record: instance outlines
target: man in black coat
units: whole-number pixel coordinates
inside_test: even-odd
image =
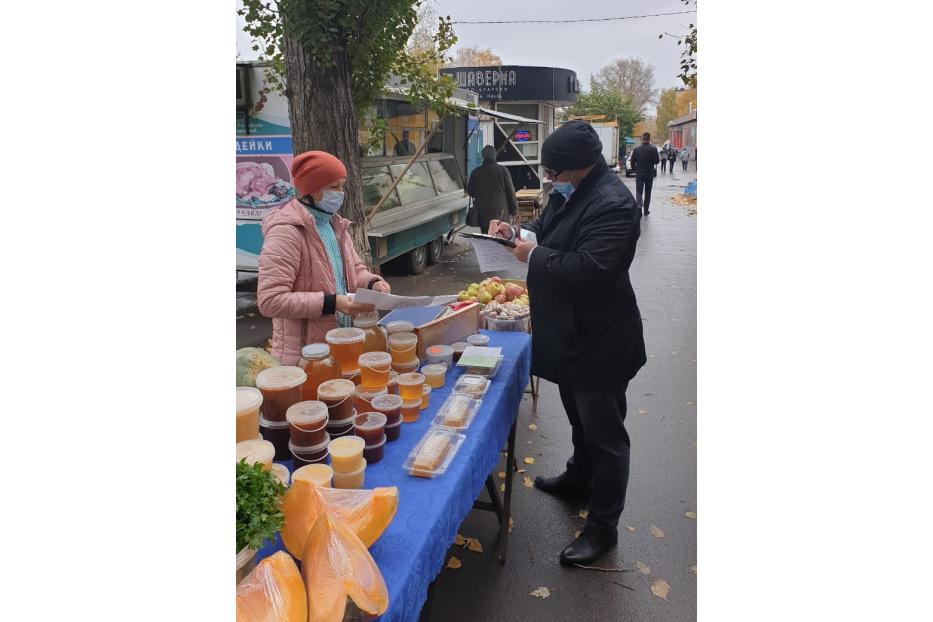
[[[645,216],[649,215],[649,211],[653,181],[657,164],[661,161],[657,150],[650,142],[650,133],[644,133],[642,137],[643,141],[642,145],[634,149],[632,155],[632,166],[636,174],[636,189],[637,203],[639,208],[643,207]],[[644,191],[644,203],[642,199]]]
[[[515,257],[529,263],[527,281],[531,301],[532,341],[532,374],[556,383],[572,429],[573,454],[564,473],[554,477],[537,477],[535,487],[557,497],[589,500],[589,513],[580,536],[561,552],[562,565],[589,564],[618,542],[617,524],[623,508],[628,479],[630,439],[624,425],[627,385],[646,361],[641,318],[628,272],[640,232],[641,214],[630,191],[608,167],[601,153],[602,147],[594,128],[584,121],[574,120],[562,125],[547,138],[542,147],[542,164],[554,187],[548,205],[538,219],[514,228],[497,220],[490,223],[489,234],[516,240]],[[528,240],[527,230],[534,233],[538,242]]]
[[[475,169],[471,174],[466,188],[467,192],[473,199],[478,212],[481,231],[488,229],[489,223],[493,220],[502,220],[508,217],[515,218],[518,211],[516,194],[509,170],[496,162],[496,149],[492,145],[488,145],[482,149],[483,164]]]

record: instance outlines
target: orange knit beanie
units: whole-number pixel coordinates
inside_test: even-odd
[[[322,151],[307,151],[295,157],[291,166],[292,182],[296,189],[299,197],[310,195],[339,179],[347,177],[347,171],[343,163],[333,155]]]

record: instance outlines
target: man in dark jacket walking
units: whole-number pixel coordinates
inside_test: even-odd
[[[643,205],[645,216],[649,215],[649,211],[652,187],[657,165],[660,161],[658,151],[650,142],[650,133],[644,133],[642,137],[643,144],[633,150],[632,159],[632,165],[636,175],[636,189],[637,205],[641,209]]]
[[[482,153],[484,159],[483,164],[475,169],[470,176],[467,186],[467,193],[473,198],[478,212],[481,231],[486,231],[491,220],[503,220],[509,217],[515,218],[518,211],[516,196],[510,173],[507,168],[496,162],[496,150],[491,144],[483,148]]]
[[[583,531],[560,555],[561,565],[590,564],[618,542],[617,524],[624,505],[629,469],[630,440],[625,425],[627,385],[646,361],[641,319],[628,271],[633,259],[640,230],[641,214],[630,191],[608,167],[601,153],[602,147],[594,128],[584,121],[572,120],[553,132],[542,145],[542,165],[554,188],[547,206],[540,217],[517,228],[493,220],[488,233],[516,240],[515,258],[528,262],[527,282],[530,295],[532,320],[532,373],[558,384],[561,399],[571,425],[573,452],[562,475],[536,478],[536,488],[562,498],[589,499],[589,511]],[[526,230],[535,233],[537,243],[527,240]]]

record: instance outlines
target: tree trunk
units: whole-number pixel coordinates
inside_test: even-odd
[[[345,201],[339,212],[355,224],[351,229],[356,250],[367,266],[371,266],[371,257],[364,224],[365,216],[362,203],[361,164],[358,140],[358,121],[351,90],[351,70],[346,50],[336,50],[334,66],[324,67],[314,63],[297,39],[284,35],[284,55],[286,74],[286,93],[289,103],[289,114],[295,155],[311,150],[319,150],[331,153],[345,164],[348,174],[345,191]]]

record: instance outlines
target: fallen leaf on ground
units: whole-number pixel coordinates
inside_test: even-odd
[[[575,538],[579,537],[581,533],[581,531],[579,530],[577,530],[574,535],[575,535]]]
[[[525,457],[524,459],[524,463],[529,465],[533,465],[535,463],[535,459],[532,457]]]
[[[651,575],[650,569],[648,566],[639,561],[635,561],[634,563],[637,571],[642,574],[647,575]]]
[[[588,516],[588,510],[581,510],[578,512],[578,516],[581,518],[586,519]]]
[[[518,468],[517,473],[522,474],[526,472],[526,469],[519,469]]]
[[[670,585],[663,579],[657,579],[652,585],[650,589],[653,594],[658,597],[662,599],[666,600],[670,590]]]
[[[531,424],[528,426],[529,430],[536,431],[538,428],[536,424]]]
[[[498,472],[498,476],[500,479],[504,479],[506,476],[506,472]]]
[[[549,588],[545,587],[540,587],[535,590],[528,595],[538,597],[544,599],[549,597],[551,595]]]
[[[664,532],[659,528],[654,525],[650,525],[650,531],[653,536],[660,539],[664,537]]]
[[[482,554],[484,551],[482,546],[480,542],[475,538],[467,538],[467,548],[471,551]]]
[[[636,532],[636,528],[631,526],[626,525],[626,529],[631,532],[633,533]]]
[[[690,569],[693,574],[696,575],[697,575],[697,566],[695,563]]]
[[[649,414],[648,411],[642,409],[638,409],[638,414],[641,415],[645,415]]]
[[[466,540],[462,535],[458,533],[455,538],[455,544],[459,546],[463,546],[466,544]]]
[[[697,516],[696,512],[691,511],[687,511],[684,515],[686,518],[691,519],[695,519],[698,517]]]
[[[505,492],[505,484],[501,484],[500,487],[500,492]]]
[[[455,557],[451,557],[447,564],[447,568],[452,569],[459,569],[463,566],[459,559]]]
[[[532,445],[533,445],[532,441],[528,440],[530,441],[527,441],[527,444]]]
[[[510,516],[509,523],[509,533],[511,533],[514,526],[514,522],[512,518]]]
[[[533,482],[530,477],[524,475],[523,480],[523,484],[524,486],[529,488],[533,487]]]

